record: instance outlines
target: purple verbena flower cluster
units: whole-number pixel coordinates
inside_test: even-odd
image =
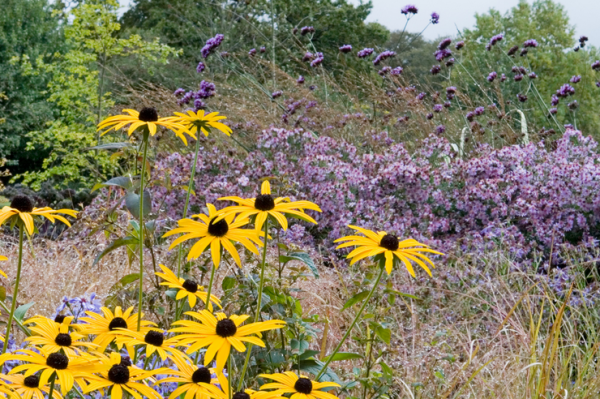
[[[378,54],[374,60],[373,61],[373,65],[378,65],[383,61],[389,58],[395,57],[396,55],[397,54],[393,51],[386,50]]]
[[[217,47],[219,47],[224,39],[224,35],[222,34],[218,34],[212,38],[208,39],[205,45],[201,50],[201,54],[203,58],[207,58]]]

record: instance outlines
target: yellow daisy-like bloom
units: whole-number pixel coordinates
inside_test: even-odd
[[[8,381],[8,387],[15,393],[13,393],[17,398],[32,399],[45,399],[45,394],[49,394],[49,385],[40,385],[39,377],[35,375],[31,375],[27,377],[21,374],[7,375],[0,374],[1,379]],[[54,391],[53,396],[59,399],[62,399],[62,395],[58,392]],[[2,385],[0,385],[0,392],[2,388]]]
[[[31,235],[34,233],[34,216],[40,216],[49,220],[53,223],[58,220],[70,227],[71,225],[67,219],[59,214],[64,214],[72,217],[76,217],[78,211],[67,209],[63,209],[55,210],[49,207],[39,208],[35,208],[32,201],[28,196],[18,195],[12,199],[10,206],[6,206],[0,209],[0,226],[14,217],[20,219],[23,223],[28,234]]]
[[[320,207],[309,201],[298,201],[292,202],[286,197],[273,198],[271,194],[270,182],[266,180],[262,183],[261,192],[256,198],[244,199],[236,196],[232,196],[219,198],[219,200],[229,200],[237,203],[239,205],[230,207],[223,209],[223,215],[219,218],[232,214],[239,213],[238,218],[246,218],[256,214],[255,228],[260,231],[268,216],[274,217],[284,230],[287,230],[288,224],[285,214],[293,215],[303,220],[316,224],[318,223],[311,217],[304,213],[304,209],[308,209],[321,212]]]
[[[227,378],[221,373],[216,373],[214,369],[201,366],[197,366],[192,364],[182,357],[174,357],[173,361],[177,367],[177,370],[165,368],[159,374],[166,374],[171,375],[156,382],[155,385],[163,383],[173,382],[178,383],[178,387],[170,394],[169,399],[173,399],[178,397],[186,392],[186,399],[207,399],[211,398],[206,389],[202,384],[213,384],[218,383],[223,384],[227,384]],[[217,375],[217,378],[212,378],[213,373]]]
[[[98,346],[98,351],[104,352],[109,344],[115,341],[118,334],[125,329],[129,331],[137,331],[137,325],[138,313],[133,313],[133,307],[128,308],[124,313],[118,305],[114,313],[109,309],[105,307],[101,308],[103,315],[89,311],[85,313],[90,317],[81,317],[80,321],[88,324],[79,324],[75,325],[81,333],[96,336],[92,342]],[[153,322],[142,320],[140,332],[143,333],[149,332],[152,327],[157,325]],[[117,342],[117,348],[121,350],[124,344]],[[133,348],[128,346],[128,350],[131,354]]]
[[[261,389],[276,389],[279,394],[291,393],[290,399],[337,399],[337,397],[330,393],[321,391],[321,389],[331,387],[340,387],[339,384],[332,382],[321,382],[313,381],[304,376],[297,376],[294,372],[288,372],[272,374],[261,374],[260,377],[267,378],[276,381],[275,383],[268,383],[261,386]]]
[[[176,123],[186,126],[191,136],[196,138],[196,133],[199,129],[207,138],[211,128],[214,128],[229,136],[232,132],[230,127],[218,121],[226,119],[224,115],[219,115],[219,112],[214,112],[206,114],[204,110],[199,110],[196,112],[188,109],[187,113],[174,112],[175,117],[169,117],[168,119]]]
[[[0,261],[6,261],[9,259],[5,256],[0,255]],[[6,278],[7,278],[7,276],[4,271],[0,270],[0,275]]]
[[[39,346],[41,351],[48,353],[58,352],[61,350],[70,358],[77,356],[81,351],[82,348],[96,349],[97,345],[87,342],[80,341],[84,336],[76,332],[69,333],[69,328],[73,318],[72,316],[64,317],[60,324],[55,321],[41,316],[37,316],[27,320],[25,324],[36,324],[29,329],[35,334],[25,339],[33,345]]]
[[[183,353],[174,347],[179,342],[174,338],[165,339],[163,331],[156,329],[152,329],[145,333],[136,331],[124,330],[117,332],[116,342],[120,344],[124,344],[128,346],[135,346],[140,345],[146,347],[146,357],[149,357],[156,352],[163,361],[179,356],[180,357],[184,356]]]
[[[179,227],[168,232],[162,237],[167,237],[181,233],[186,233],[179,237],[170,245],[169,250],[186,241],[192,239],[199,239],[192,247],[188,254],[188,260],[197,258],[210,246],[211,255],[214,264],[217,269],[220,263],[221,250],[221,246],[229,252],[240,268],[241,262],[238,252],[232,242],[238,242],[245,246],[248,250],[258,255],[257,245],[262,248],[263,244],[258,233],[253,229],[240,229],[249,223],[247,218],[237,218],[232,214],[223,219],[215,221],[220,214],[212,204],[206,204],[209,211],[208,215],[204,214],[193,215],[192,218],[196,218],[200,221],[189,219],[183,219],[178,222]]]
[[[189,279],[178,278],[169,268],[161,264],[160,267],[163,271],[163,273],[154,273],[166,281],[161,283],[161,285],[165,285],[171,288],[179,289],[176,296],[176,301],[187,297],[191,309],[195,306],[198,299],[204,303],[206,303],[208,293],[204,291],[204,287],[199,285],[197,282]],[[219,298],[211,294],[211,302],[216,304],[220,308],[222,307]],[[212,310],[212,305],[209,303],[209,310]]]
[[[55,374],[61,389],[61,393],[64,395],[71,390],[76,379],[80,381],[81,378],[89,378],[92,374],[103,370],[103,366],[98,359],[86,354],[73,358],[69,358],[65,355],[59,352],[48,354],[44,352],[38,353],[31,350],[24,349],[13,353],[7,353],[0,356],[0,364],[10,360],[19,360],[26,363],[17,366],[10,370],[9,375],[15,374],[25,371],[24,377],[28,377],[41,371],[39,378],[39,384],[43,386],[47,385],[53,374]]]
[[[157,126],[162,126],[172,131],[187,145],[187,141],[183,133],[190,134],[185,126],[172,120],[172,117],[167,117],[159,118],[156,109],[149,107],[145,107],[139,112],[132,109],[124,109],[123,112],[129,115],[118,115],[109,117],[102,121],[98,126],[98,131],[105,129],[101,134],[101,137],[113,129],[116,131],[128,125],[129,125],[128,132],[129,137],[137,129],[141,127],[146,127],[150,135],[153,136],[157,133]]]
[[[285,399],[280,393],[279,391],[256,391],[251,389],[247,389],[243,391],[234,393],[233,392],[232,399]],[[208,395],[212,398],[217,399],[229,399],[229,388],[227,378],[218,374],[219,380],[220,388],[214,385],[215,384],[200,383],[201,386],[208,391]]]
[[[217,370],[223,370],[232,346],[239,352],[243,352],[247,349],[243,342],[246,342],[263,347],[265,346],[262,340],[255,336],[264,331],[282,328],[286,323],[280,320],[270,320],[262,322],[252,323],[242,326],[240,325],[250,316],[246,315],[232,315],[228,317],[223,313],[213,314],[207,310],[199,312],[186,312],[186,314],[199,321],[187,320],[180,320],[173,323],[176,327],[168,331],[182,334],[174,337],[182,346],[190,345],[185,353],[193,353],[204,347],[208,347],[204,357],[204,365],[207,366],[216,356]]]
[[[436,267],[431,260],[421,252],[443,255],[443,253],[430,249],[427,245],[420,243],[416,240],[410,239],[399,241],[398,237],[383,231],[376,232],[355,226],[349,225],[349,227],[365,235],[363,236],[347,236],[336,240],[333,242],[345,242],[336,248],[339,249],[353,246],[357,247],[348,254],[347,258],[351,259],[351,265],[365,258],[383,254],[385,257],[385,265],[387,273],[390,274],[392,270],[395,256],[401,260],[405,265],[410,274],[415,278],[415,273],[411,261],[416,263],[421,267],[431,276],[431,272],[427,264],[434,268]]]
[[[161,395],[149,386],[142,382],[161,370],[151,370],[147,371],[133,367],[130,362],[124,361],[118,353],[112,352],[108,358],[102,360],[105,369],[98,374],[87,378],[89,383],[83,387],[83,392],[87,394],[96,391],[100,391],[104,397],[109,397],[113,399],[122,399],[124,394],[128,393],[134,398],[141,399],[142,396],[148,398],[163,399]],[[105,395],[105,390],[110,391]]]

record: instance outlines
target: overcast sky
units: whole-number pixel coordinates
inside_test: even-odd
[[[424,34],[426,38],[433,39],[446,35],[454,35],[460,29],[473,26],[475,22],[474,13],[486,13],[491,7],[503,13],[518,4],[518,0],[372,0],[373,9],[368,21],[377,21],[392,30],[402,30],[407,19],[399,12],[405,4],[414,4],[419,9],[419,13],[412,18],[407,29],[413,32],[418,32],[426,26],[432,11],[439,13],[441,17],[438,25],[428,27]],[[576,27],[576,36],[585,35],[590,38],[590,43],[596,46],[600,46],[600,0],[557,0],[564,5],[570,18],[570,23]],[[357,5],[360,0],[349,0]]]

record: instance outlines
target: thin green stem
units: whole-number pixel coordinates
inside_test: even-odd
[[[11,327],[13,322],[14,314],[16,308],[17,298],[18,293],[21,274],[22,264],[23,239],[24,233],[24,226],[23,222],[19,222],[19,243],[17,273],[14,292],[12,299],[12,303],[6,329],[6,334],[2,351],[2,355],[6,352],[9,340]]]
[[[328,366],[332,361],[334,357],[338,352],[341,348],[344,343],[349,336],[354,327],[362,315],[363,312],[377,288],[385,270],[385,260],[382,260],[379,265],[380,271],[378,276],[372,288],[350,326],[332,353],[328,357],[328,359],[323,366],[316,378],[317,382],[320,377],[324,374]]]
[[[211,272],[208,289],[207,292],[207,297],[205,305],[205,308],[208,310],[211,305],[210,304],[210,300],[212,289],[215,273],[216,269],[219,265],[213,265]]]
[[[137,331],[140,331],[141,327],[142,308],[143,300],[143,281],[144,269],[143,267],[144,263],[143,259],[144,245],[144,233],[145,229],[144,220],[144,183],[146,170],[147,148],[148,148],[149,134],[147,129],[143,134],[143,153],[141,169],[140,182],[139,207],[139,222],[140,226],[139,241],[140,252],[139,257],[140,266],[139,273],[139,289],[138,296],[139,294],[138,310]]]
[[[53,374],[50,381],[50,386],[49,390],[48,399],[53,399],[53,394],[55,386],[56,373],[53,373]]]
[[[228,383],[229,388],[228,391],[228,399],[232,399],[233,390],[232,383],[232,375],[233,371],[231,365],[231,359],[232,355],[230,350],[227,363]]]
[[[254,322],[258,322],[261,311],[262,296],[262,292],[264,287],[264,274],[266,262],[266,256],[268,244],[268,227],[269,219],[267,218],[264,224],[264,240],[265,240],[263,249],[261,267],[260,279],[258,292],[257,303]],[[237,391],[241,391],[246,371],[248,367],[252,349],[254,345],[248,344],[247,352],[243,368],[241,373]]]

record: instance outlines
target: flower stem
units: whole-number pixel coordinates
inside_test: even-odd
[[[143,153],[141,169],[140,182],[139,209],[139,217],[140,229],[139,238],[140,252],[139,256],[140,260],[139,279],[139,291],[138,293],[139,297],[138,310],[137,331],[140,331],[141,327],[142,308],[143,298],[143,279],[144,267],[143,269],[144,235],[145,228],[144,221],[144,184],[146,169],[147,147],[148,149],[149,133],[147,129],[143,132]]]
[[[316,378],[317,382],[325,372],[328,366],[332,361],[334,357],[338,352],[346,340],[349,336],[354,327],[362,315],[363,312],[370,300],[372,296],[377,288],[385,270],[385,260],[381,260],[379,265],[380,271],[378,276],[371,290],[366,298],[363,302],[361,307],[350,326],[334,350],[329,356]]]
[[[209,284],[207,292],[207,297],[205,305],[205,307],[208,311],[210,306],[211,306],[210,301],[215,272],[218,265],[213,265],[211,272],[210,281],[209,279]]]
[[[264,274],[266,262],[266,256],[268,240],[268,227],[269,219],[267,218],[264,224],[264,240],[265,240],[263,249],[261,267],[260,279],[258,293],[257,301],[257,305],[254,322],[258,322],[260,315],[261,311],[262,293],[264,286]],[[249,343],[248,345],[247,352],[243,368],[241,373],[237,391],[241,391],[246,371],[249,364],[253,344]]]
[[[228,399],[232,399],[233,389],[231,382],[232,382],[232,375],[233,371],[231,367],[231,359],[232,355],[231,350],[228,357],[227,365],[228,379],[229,390],[228,388]]]
[[[53,373],[53,374],[50,381],[50,386],[49,390],[48,399],[53,399],[53,395],[55,386],[56,373]]]
[[[2,351],[2,355],[6,352],[9,340],[10,332],[13,320],[16,307],[18,293],[21,274],[22,264],[22,258],[24,229],[24,225],[21,221],[19,224],[19,247],[18,258],[17,273],[14,293],[13,293],[11,309],[10,311],[6,329],[6,334]]]

